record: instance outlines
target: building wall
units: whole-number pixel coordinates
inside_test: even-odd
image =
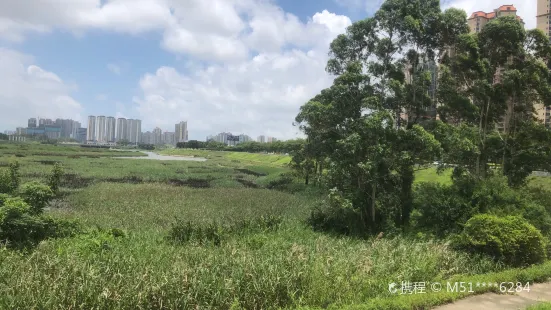
[[[173,132],[169,132],[165,131],[163,134],[163,142],[164,144],[168,144],[175,145],[175,133]]]
[[[125,139],[130,142],[131,142],[131,137],[132,127],[134,120],[132,119],[127,119],[126,124],[126,130],[125,132],[126,134],[124,138]]]
[[[153,140],[151,144],[160,145],[158,144],[163,144],[163,139],[162,130],[158,127],[156,127],[153,131]]]
[[[116,121],[114,117],[107,117],[106,130],[106,142],[115,142],[116,136]]]
[[[95,141],[96,139],[96,117],[94,116],[89,116],[88,118],[87,137],[87,141]]]
[[[119,118],[117,119],[116,132],[116,141],[120,141],[126,139],[127,125],[127,120],[124,118]]]
[[[551,0],[537,0],[537,20],[536,27],[541,30],[549,36],[551,36],[551,24],[550,14]],[[550,110],[549,108],[545,108],[543,104],[536,104],[535,107],[535,115],[537,119],[547,127],[551,127],[551,122],[549,116]]]
[[[28,126],[26,127],[33,128],[37,127],[38,123],[37,125],[37,119],[35,118],[30,118],[28,121]]]
[[[187,121],[183,121],[175,125],[175,142],[187,142],[188,140],[188,134]]]
[[[103,143],[107,142],[106,135],[106,117],[104,116],[98,116],[96,119],[96,139],[99,143]]]

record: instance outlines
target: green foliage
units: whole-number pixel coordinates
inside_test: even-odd
[[[59,193],[59,189],[62,179],[64,173],[63,168],[63,166],[59,163],[55,163],[50,175],[48,177],[47,185],[48,185],[53,192],[53,193],[57,195]]]
[[[151,144],[149,144],[139,143],[138,146],[139,149],[148,150],[155,150],[155,145]]]
[[[172,224],[169,234],[168,239],[180,243],[196,242],[200,244],[204,244],[209,243],[218,246],[231,235],[249,233],[256,233],[260,232],[275,231],[279,228],[282,222],[282,218],[275,216],[262,216],[257,218],[238,221],[230,224],[225,225],[215,221],[206,224],[202,223],[196,223],[189,221],[178,220]]]
[[[76,222],[72,221],[59,220],[47,217],[36,216],[33,211],[33,208],[26,203],[23,199],[16,197],[14,198],[6,198],[0,208],[0,242],[7,244],[8,247],[17,248],[22,248],[31,247],[48,238],[63,237],[73,236],[80,231],[80,227]]]
[[[314,230],[332,232],[343,235],[362,236],[367,236],[368,230],[365,226],[362,220],[362,214],[356,209],[354,209],[351,202],[335,189],[331,189],[328,199],[319,204],[312,210],[307,222]]]
[[[454,186],[435,183],[421,183],[415,186],[414,195],[414,207],[417,212],[413,218],[414,226],[418,229],[433,232],[440,237],[444,237],[451,233],[460,232],[464,223],[477,212],[476,207],[470,204],[470,200],[460,195]]]
[[[499,261],[511,266],[522,266],[541,263],[546,259],[546,245],[545,240],[539,231],[532,225],[522,218],[513,216],[500,217],[484,214],[482,215],[476,215],[467,221],[463,232],[457,238],[454,242],[457,248],[474,253],[478,253],[487,255]]]
[[[22,197],[26,203],[30,205],[31,209],[30,209],[33,214],[42,214],[44,209],[48,204],[54,197],[54,193],[49,186],[41,183],[37,181],[33,181],[23,185],[20,192]]]
[[[516,189],[509,187],[506,176],[495,175],[485,179],[479,180],[466,176],[457,177],[452,184],[446,185],[424,182],[416,185],[414,192],[414,207],[416,211],[414,222],[417,229],[433,233],[440,237],[444,237],[449,234],[461,232],[463,226],[469,218],[477,214],[492,214],[500,216],[513,215],[522,216],[538,229],[546,236],[551,236],[551,213],[544,206],[549,198],[545,195],[549,192],[527,187]]]
[[[17,190],[19,186],[20,182],[20,175],[19,171],[20,167],[18,160],[9,164],[8,170],[0,170],[0,193],[11,193]]]

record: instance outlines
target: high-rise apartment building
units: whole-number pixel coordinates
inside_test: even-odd
[[[36,128],[38,124],[37,123],[37,119],[35,118],[29,118],[28,123],[28,128]]]
[[[55,125],[60,127],[61,129],[61,134],[60,134],[62,138],[72,138],[75,134],[76,136],[76,131],[81,125],[80,123],[75,121],[71,119],[56,119],[55,124]]]
[[[127,120],[124,118],[119,118],[117,119],[116,130],[116,141],[127,140],[128,140],[127,135]]]
[[[96,117],[94,116],[89,116],[88,119],[88,124],[86,138],[87,141],[92,141],[90,142],[96,141]]]
[[[164,144],[168,144],[175,145],[175,134],[174,132],[170,132],[166,131],[164,132],[163,133],[163,142]]]
[[[107,117],[106,122],[106,142],[111,142],[109,143],[115,142],[116,134],[116,121],[114,117]]]
[[[107,142],[106,135],[106,117],[104,116],[97,116],[96,121],[96,139],[99,143],[103,143]]]
[[[551,37],[551,16],[550,18],[551,0],[537,0],[537,8],[536,23],[537,29],[539,29],[549,36]],[[551,127],[551,116],[550,118],[551,111],[551,107],[546,107],[542,104],[535,105],[536,115],[537,119],[543,123],[547,128]]]
[[[50,119],[41,119],[43,118],[39,119],[39,126],[52,125],[54,125],[54,121]]]
[[[188,136],[187,121],[183,121],[175,125],[175,141],[176,143],[181,142],[187,142],[188,140]]]
[[[142,134],[141,143],[148,144],[155,144],[154,141],[154,134],[152,132],[148,131]]]
[[[266,136],[262,135],[257,138],[257,142],[262,143],[266,143]]]
[[[151,144],[160,145],[158,144],[163,144],[162,135],[163,132],[162,131],[159,127],[156,127],[153,131],[153,143]]]
[[[126,132],[125,139],[130,142],[131,142],[131,137],[132,127],[134,120],[132,119],[127,119],[126,122]]]
[[[471,14],[471,15],[468,19],[468,24],[471,32],[478,33],[483,29],[485,25],[493,19],[504,16],[515,16],[524,26],[524,22],[521,17],[517,15],[517,9],[512,5],[503,5],[493,11],[488,13],[482,11],[478,11]],[[538,0],[536,1],[542,1]]]
[[[136,143],[137,143],[141,140],[142,136],[142,124],[141,120],[135,120],[136,124]]]
[[[537,0],[537,9],[536,22],[537,28],[541,30],[549,36],[551,36],[551,22],[550,13],[551,5],[551,1],[547,0]]]
[[[136,144],[142,141],[141,136],[142,135],[141,130],[141,120],[133,119],[127,119],[126,122],[126,126],[122,128],[126,128],[126,132],[124,136],[126,140],[127,140],[131,143]]]

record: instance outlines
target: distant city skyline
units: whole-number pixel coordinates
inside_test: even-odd
[[[232,135],[231,132],[222,132],[216,135],[210,135],[202,139],[199,137],[190,138],[187,121],[181,121],[173,125],[174,130],[164,129],[160,126],[156,126],[153,130],[142,131],[142,120],[119,117],[100,115],[89,115],[85,123],[87,127],[82,127],[80,122],[70,119],[62,119],[58,118],[54,120],[49,118],[33,117],[28,118],[25,126],[18,127],[13,129],[4,130],[4,132],[10,135],[44,135],[50,138],[56,139],[63,138],[71,138],[84,143],[88,142],[93,143],[108,144],[123,140],[127,140],[131,143],[146,143],[157,144],[161,142],[167,144],[175,144],[179,142],[186,142],[191,140],[206,141],[214,137],[219,136],[215,140],[231,145],[248,141],[267,142],[271,142],[279,140],[274,137],[263,135],[253,138],[247,134],[239,133],[240,140],[228,142],[223,136]]]

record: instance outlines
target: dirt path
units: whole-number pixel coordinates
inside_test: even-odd
[[[454,303],[434,308],[434,310],[477,310],[481,309],[488,310],[512,310],[525,309],[529,306],[544,301],[551,302],[551,283],[542,283],[540,284],[534,284],[530,286],[530,292],[524,291],[515,295],[501,295],[493,293],[488,293],[467,298],[458,301]]]

